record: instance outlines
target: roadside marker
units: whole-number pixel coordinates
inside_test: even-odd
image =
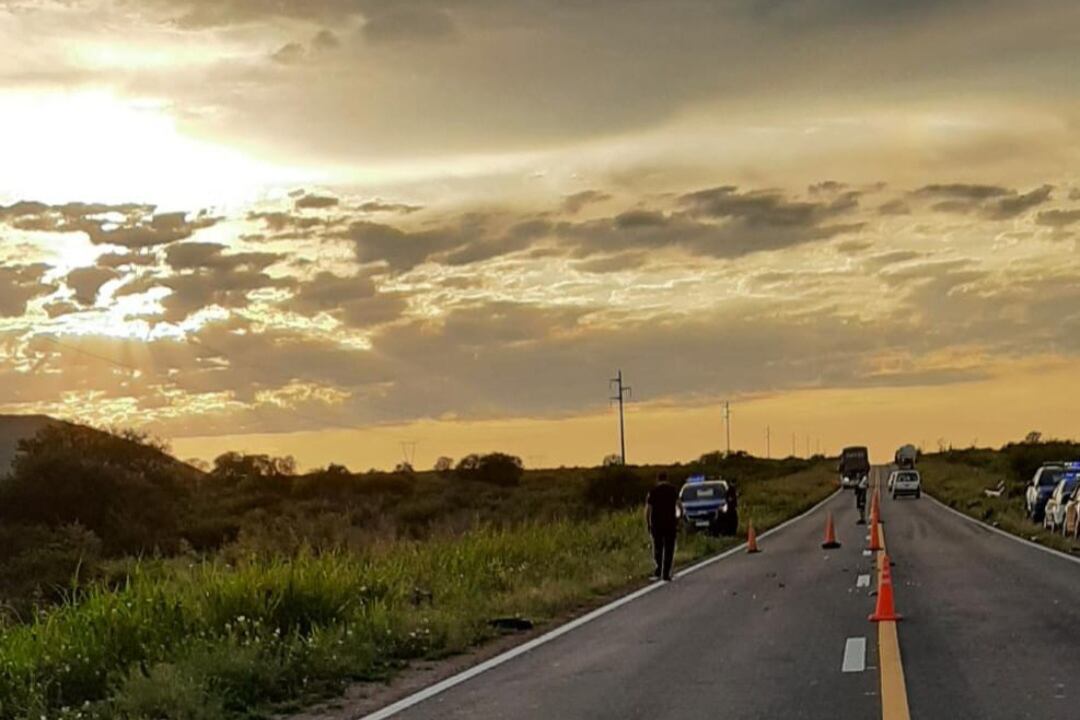
[[[866,666],[865,658],[866,654],[866,637],[851,637],[846,640],[841,670],[843,673],[862,672],[865,670]]]

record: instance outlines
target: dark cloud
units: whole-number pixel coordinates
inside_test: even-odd
[[[868,249],[873,247],[873,243],[862,240],[846,240],[836,244],[836,249],[840,252],[847,255],[854,255],[859,254]]]
[[[913,193],[917,196],[935,198],[945,198],[966,201],[978,201],[1009,196],[1015,194],[1015,191],[1000,186],[979,184],[967,184],[955,183],[953,184],[933,184],[924,186]]]
[[[121,276],[119,272],[111,268],[91,266],[74,270],[66,276],[65,283],[73,291],[76,302],[84,306],[91,306],[95,304],[100,290],[104,284]]]
[[[627,252],[587,260],[575,263],[575,269],[586,272],[599,274],[617,272],[640,268],[648,262],[648,254],[643,252]]]
[[[566,196],[563,200],[562,207],[563,211],[571,215],[576,214],[582,209],[588,205],[605,201],[611,199],[611,195],[605,192],[593,189],[583,191]]]
[[[363,212],[370,213],[392,213],[405,215],[413,213],[423,209],[422,206],[400,203],[386,202],[376,199],[375,200],[367,201],[359,205],[358,209]]]
[[[878,213],[882,215],[906,215],[911,213],[910,205],[901,199],[895,199],[884,203],[878,207]]]
[[[300,231],[327,225],[327,220],[320,217],[305,216],[281,211],[271,212],[253,212],[248,214],[247,219],[254,221],[262,221],[271,231],[278,232],[287,230]]]
[[[274,253],[254,252],[226,253],[228,246],[216,243],[196,242],[177,243],[167,248],[165,255],[167,264],[175,270],[212,270],[228,272],[243,270],[261,271],[281,260],[284,256]]]
[[[1010,219],[1048,201],[1051,197],[1053,189],[1052,185],[1044,185],[1026,193],[1000,199],[992,202],[984,210],[984,216],[993,219]]]
[[[144,293],[158,287],[168,289],[171,293],[161,300],[164,311],[163,320],[178,323],[197,311],[213,306],[229,309],[241,309],[248,306],[250,292],[267,288],[292,288],[296,281],[288,277],[272,277],[265,272],[266,268],[283,259],[280,254],[255,252],[226,253],[227,246],[215,243],[188,242],[172,245],[166,249],[164,261],[172,273],[168,275],[144,274],[118,289],[119,296]]]
[[[203,213],[192,215],[180,212],[155,214],[153,205],[125,204],[114,205],[87,203],[69,203],[61,205],[51,205],[35,202],[20,202],[7,207],[0,207],[0,221],[5,221],[20,229],[32,231],[61,232],[85,232],[94,244],[110,244],[136,249],[164,245],[191,237],[197,231],[214,225],[221,220]]]
[[[299,43],[293,42],[284,45],[272,54],[271,58],[274,62],[285,65],[293,65],[302,62],[306,56],[306,51],[303,45]]]
[[[316,34],[311,42],[313,49],[320,51],[327,51],[336,49],[341,46],[341,41],[335,33],[327,29],[323,29]]]
[[[295,207],[298,209],[324,209],[338,206],[340,201],[337,197],[309,194],[295,199]]]
[[[97,267],[118,269],[128,267],[146,267],[156,265],[158,261],[157,255],[145,252],[127,252],[125,253],[105,253],[97,257],[96,263]]]
[[[0,317],[19,317],[25,313],[29,302],[35,298],[50,294],[57,289],[55,285],[43,282],[43,277],[49,268],[41,263],[31,265],[0,265]]]
[[[399,3],[387,9],[370,15],[364,25],[362,31],[365,39],[374,43],[444,40],[453,37],[456,33],[456,26],[449,13],[440,8],[420,5],[409,6],[403,3]]]
[[[362,274],[349,277],[338,276],[324,271],[310,281],[301,283],[296,288],[293,298],[283,304],[284,308],[298,313],[311,315],[320,312],[326,312],[354,328],[374,327],[398,319],[408,307],[407,297],[403,293],[380,292],[373,278],[369,275]]]
[[[1070,209],[1068,210],[1057,209],[1039,212],[1036,220],[1038,224],[1050,227],[1058,228],[1062,228],[1070,226],[1080,221],[1080,209]]]
[[[1049,200],[1052,196],[1053,186],[1044,185],[1024,193],[1009,188],[993,185],[965,184],[937,184],[925,186],[913,192],[912,197],[928,199],[934,201],[931,207],[937,211],[961,214],[976,213],[990,220],[1003,220],[1015,217]]]

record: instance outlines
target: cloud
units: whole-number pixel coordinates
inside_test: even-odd
[[[403,203],[398,203],[386,202],[376,199],[361,203],[358,207],[360,211],[368,213],[392,213],[406,215],[422,210],[422,206]]]
[[[370,328],[398,319],[408,307],[407,296],[401,293],[380,292],[371,275],[362,274],[346,277],[339,276],[323,271],[310,281],[301,283],[296,287],[293,297],[282,306],[287,310],[309,315],[324,311],[343,321],[347,326],[355,328]]]
[[[444,10],[438,8],[415,5],[411,7],[402,3],[371,15],[367,18],[362,30],[365,39],[373,43],[444,40],[453,37],[456,33],[456,26],[450,15]]]
[[[1037,214],[1036,222],[1041,225],[1057,228],[1062,228],[1070,226],[1080,221],[1080,209],[1057,209],[1053,210],[1042,211]]]
[[[271,58],[274,62],[285,65],[294,65],[303,61],[306,57],[306,51],[303,44],[292,42],[284,45],[272,54]]]
[[[906,215],[911,213],[911,208],[907,203],[900,199],[895,199],[884,203],[878,207],[878,213],[882,215]]]
[[[21,316],[26,312],[28,304],[33,299],[50,294],[57,288],[54,284],[42,282],[48,266],[41,264],[29,265],[0,265],[0,317],[12,318]]]
[[[1005,187],[993,185],[965,184],[931,184],[912,192],[913,197],[933,200],[932,210],[964,214],[975,212],[988,219],[1001,220],[1013,218],[1047,201],[1052,197],[1053,185],[1044,185],[1024,193]]]
[[[312,48],[317,51],[328,51],[336,49],[341,46],[341,41],[335,33],[327,29],[323,29],[318,32],[311,41]]]
[[[108,282],[122,276],[113,268],[92,266],[74,270],[66,276],[65,282],[70,289],[74,291],[75,301],[84,306],[91,306],[95,304],[101,287]]]
[[[602,202],[611,199],[611,195],[603,191],[597,190],[586,190],[566,196],[563,201],[562,206],[563,211],[571,215],[576,214],[582,209],[588,205]]]
[[[308,194],[295,199],[295,207],[298,209],[324,209],[338,206],[340,201],[336,197]]]
[[[261,271],[283,259],[282,255],[274,253],[256,252],[226,253],[228,246],[219,243],[199,242],[177,243],[167,248],[165,254],[167,264],[175,270],[203,270],[207,269],[228,272],[244,269],[254,271]]]

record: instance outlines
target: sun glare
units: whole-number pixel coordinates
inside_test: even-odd
[[[0,199],[63,202],[78,200],[105,202],[150,202],[166,208],[183,209],[212,205],[218,207],[250,202],[274,186],[318,181],[312,173],[271,165],[244,154],[183,135],[165,103],[123,100],[105,91],[70,93],[0,93],[0,154],[4,159],[5,172],[0,177]]]

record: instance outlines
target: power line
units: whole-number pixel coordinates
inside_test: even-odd
[[[730,402],[725,400],[723,404],[724,408],[724,415],[726,434],[726,455],[731,456],[731,415]]]
[[[622,464],[626,466],[625,420],[624,422],[624,401],[631,396],[631,388],[624,385],[622,372],[620,368],[617,372],[617,376],[609,381],[609,388],[613,388],[614,395],[610,397],[610,401],[617,401],[619,410],[620,455]]]

